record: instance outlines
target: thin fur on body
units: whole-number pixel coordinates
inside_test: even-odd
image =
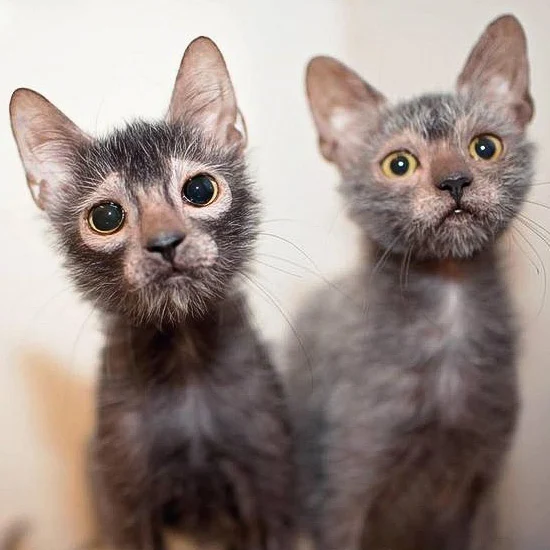
[[[168,527],[194,539],[198,546],[217,544],[229,550],[286,550],[292,547],[292,473],[289,423],[280,383],[264,348],[250,323],[245,299],[238,289],[238,279],[250,258],[258,228],[258,203],[253,185],[246,173],[244,131],[238,128],[240,115],[222,54],[209,39],[200,38],[191,43],[182,60],[166,119],[158,123],[134,122],[104,138],[89,138],[42,96],[24,88],[14,93],[10,107],[13,130],[34,199],[47,213],[70,274],[80,292],[105,314],[105,341],[98,387],[96,431],[90,449],[90,472],[103,538],[117,549],[163,549],[163,528]],[[198,204],[188,199],[187,185],[204,177],[216,191],[211,202]],[[121,221],[116,231],[97,232],[106,222],[93,217],[100,204]]]
[[[295,347],[291,349],[288,387],[299,469],[304,526],[320,550],[487,550],[495,540],[491,497],[513,434],[519,406],[516,373],[517,339],[514,317],[498,260],[498,240],[521,208],[532,178],[532,148],[524,133],[532,115],[525,36],[515,17],[504,16],[491,24],[473,50],[459,78],[456,94],[434,94],[389,106],[383,96],[340,62],[326,57],[312,59],[307,72],[308,97],[324,157],[337,165],[342,177],[340,188],[351,217],[360,225],[373,257],[339,284],[340,292],[326,289],[314,296],[299,315],[298,331],[307,354]],[[490,160],[474,156],[469,146],[477,136],[498,136],[503,145],[501,156]],[[395,151],[416,157],[418,168],[399,177],[384,171],[384,160]]]

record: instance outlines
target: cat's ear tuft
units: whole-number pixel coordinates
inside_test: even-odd
[[[13,93],[10,103],[10,115],[12,130],[26,174],[28,184],[36,204],[42,209],[48,210],[48,201],[69,178],[71,165],[77,149],[90,138],[85,134],[60,111],[40,94],[28,89],[20,88]]]
[[[379,92],[362,80],[359,75],[342,63],[331,57],[320,56],[312,59],[307,66],[306,75],[306,89],[310,107],[319,136],[319,143],[321,152],[325,158],[342,168],[359,152],[365,130],[377,120],[385,99]]]
[[[167,115],[167,121],[196,125],[224,145],[237,146],[242,150],[246,147],[246,125],[238,108],[231,80],[223,56],[213,41],[206,37],[199,37],[190,43],[183,56],[176,79]]]
[[[523,128],[529,123],[533,116],[534,108],[529,89],[529,67],[526,36],[522,27],[518,20],[512,15],[503,15],[495,20],[489,25],[472,50],[458,79],[457,88],[459,92],[479,95],[491,103],[499,103],[510,110],[511,115],[519,126]]]

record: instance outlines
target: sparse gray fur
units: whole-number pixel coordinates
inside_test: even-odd
[[[312,534],[318,550],[487,550],[494,541],[491,497],[514,431],[518,410],[516,325],[497,255],[498,241],[521,207],[532,178],[532,147],[524,136],[524,129],[500,103],[492,103],[476,89],[454,94],[428,95],[398,105],[373,109],[358,109],[360,120],[339,142],[331,135],[327,87],[334,74],[354,92],[346,106],[355,109],[359,77],[325,57],[310,69],[309,79],[323,80],[324,88],[309,88],[311,106],[320,134],[323,154],[338,164],[342,175],[340,189],[350,215],[362,229],[372,256],[336,285],[340,290],[324,288],[313,296],[300,313],[297,325],[305,350],[294,344],[290,352],[289,392],[301,480],[304,528]],[[387,144],[401,140],[426,154],[417,153],[422,169],[414,183],[385,181],[380,172],[379,161]],[[463,212],[453,215],[454,203],[448,192],[438,188],[433,174],[446,171],[456,160],[473,179],[462,195]],[[500,136],[506,148],[500,159],[491,163],[473,162],[467,147],[474,136],[486,133]],[[368,87],[365,102],[380,102],[380,97]]]

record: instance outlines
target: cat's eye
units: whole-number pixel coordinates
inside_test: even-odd
[[[199,174],[188,179],[183,186],[182,193],[183,197],[190,203],[195,206],[204,207],[214,202],[218,195],[219,191],[217,182],[210,176],[206,174]]]
[[[382,172],[389,178],[399,178],[412,175],[416,170],[419,164],[417,158],[407,151],[397,151],[388,155],[382,160],[381,165]]]
[[[95,205],[90,211],[88,217],[88,224],[93,231],[100,234],[107,235],[114,233],[120,229],[124,223],[125,215],[123,208],[119,204],[112,202],[106,202]]]
[[[503,149],[503,143],[498,137],[488,134],[477,136],[470,142],[469,149],[470,155],[476,160],[493,161],[497,159],[501,156]]]

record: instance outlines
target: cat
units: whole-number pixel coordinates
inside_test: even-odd
[[[216,544],[230,550],[289,550],[293,543],[293,477],[290,424],[280,382],[265,348],[252,326],[238,281],[250,260],[259,225],[259,199],[247,172],[245,155],[246,133],[223,56],[210,38],[198,37],[185,50],[165,120],[152,123],[137,120],[101,139],[88,136],[40,94],[27,89],[15,90],[10,105],[12,128],[33,198],[46,213],[77,289],[103,313],[106,338],[98,384],[96,429],[90,445],[91,484],[103,539],[117,549],[160,550],[165,547],[165,528],[182,533],[200,546]]]
[[[375,260],[367,261],[337,285],[339,291],[323,289],[299,311],[297,325],[304,349],[289,345],[289,372],[287,382],[300,478],[302,517],[319,550],[443,550],[488,549],[496,536],[492,495],[515,428],[519,403],[516,370],[517,344],[516,323],[499,263],[498,241],[518,212],[530,187],[533,170],[533,149],[524,132],[533,115],[525,34],[519,22],[509,14],[492,21],[474,47],[458,79],[456,93],[426,95],[393,105],[349,68],[329,56],[311,59],[306,74],[307,93],[323,156],[338,167],[341,177],[340,191]]]

